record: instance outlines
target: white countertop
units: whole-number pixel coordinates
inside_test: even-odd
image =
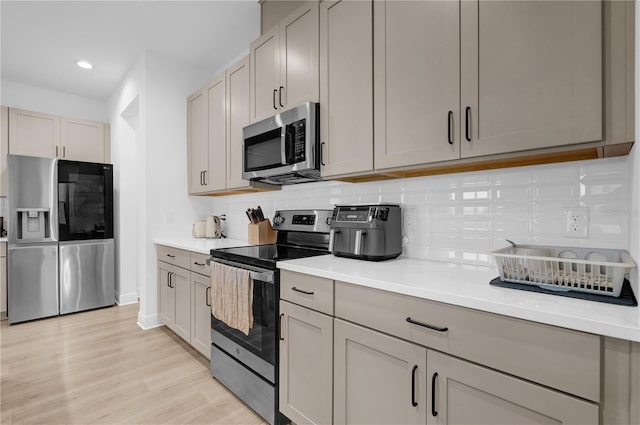
[[[156,238],[153,242],[157,245],[162,245],[208,255],[211,249],[225,248],[250,245],[247,240],[223,238],[219,239],[197,238]]]
[[[640,342],[640,307],[620,306],[492,286],[488,283],[499,274],[496,268],[422,260],[402,258],[380,262],[370,262],[336,257],[331,255],[308,258],[278,262],[277,266],[281,269],[298,272],[416,297],[556,326],[607,336]]]

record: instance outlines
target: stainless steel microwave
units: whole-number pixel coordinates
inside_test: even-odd
[[[299,106],[250,125],[243,129],[243,180],[258,180],[273,184],[289,184],[321,180],[320,174],[319,139],[319,103],[308,102]]]

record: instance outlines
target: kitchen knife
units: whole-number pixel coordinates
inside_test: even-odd
[[[250,209],[247,209],[245,212],[251,223],[255,223],[254,222],[252,218],[250,213]]]
[[[261,208],[262,207],[258,205],[256,210],[259,221],[264,221],[265,219],[263,212]]]

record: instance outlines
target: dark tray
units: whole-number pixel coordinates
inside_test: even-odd
[[[531,292],[541,293],[585,300],[625,306],[636,306],[638,305],[629,281],[625,278],[619,298],[610,296],[574,291],[554,291],[532,285],[502,281],[498,276],[489,283],[492,285],[501,287],[521,290]]]

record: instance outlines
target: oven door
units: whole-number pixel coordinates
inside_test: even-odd
[[[272,383],[276,382],[275,372],[277,341],[278,304],[279,292],[279,271],[263,269],[235,262],[215,258],[213,261],[232,266],[250,270],[253,281],[253,306],[254,324],[248,335],[228,326],[223,322],[211,315],[212,339],[212,344],[243,364]],[[215,362],[213,356],[211,362]]]

